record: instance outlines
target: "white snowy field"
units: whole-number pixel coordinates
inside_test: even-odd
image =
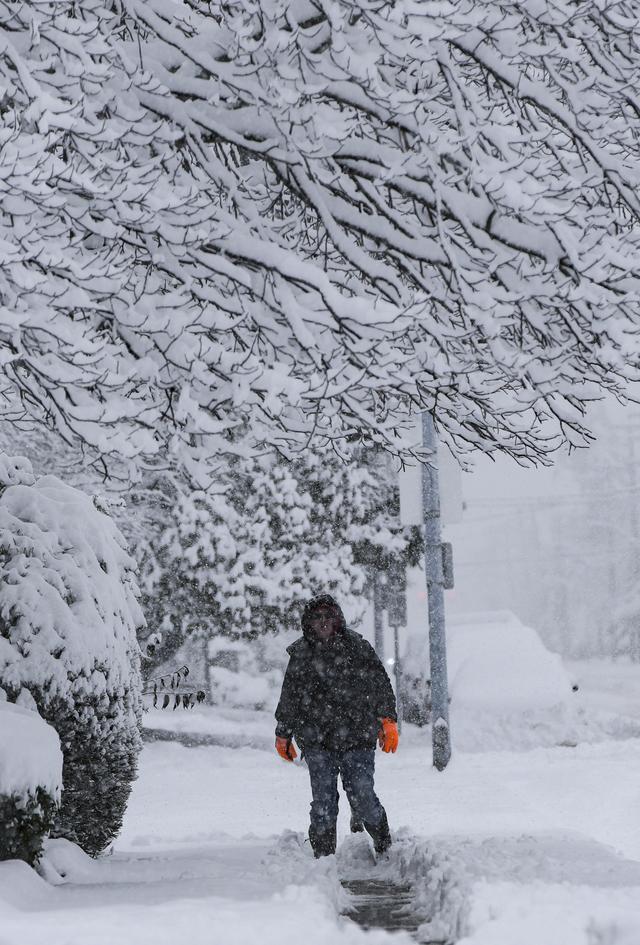
[[[339,825],[341,846],[337,857],[315,862],[305,842],[310,787],[305,766],[284,764],[271,750],[215,746],[190,748],[175,743],[157,742],[146,745],[123,831],[112,854],[93,862],[62,841],[51,842],[43,867],[46,880],[16,860],[0,864],[0,945],[163,945],[186,939],[193,945],[238,945],[305,942],[309,945],[408,942],[407,933],[365,932],[338,915],[346,900],[336,876],[373,873],[414,879],[425,916],[437,906],[437,922],[422,926],[421,939],[456,938],[465,945],[637,945],[640,940],[640,738],[612,739],[526,751],[456,752],[447,771],[438,774],[431,767],[427,732],[408,731],[396,756],[377,755],[377,785],[397,838],[389,862],[373,866],[364,837],[347,837],[347,812],[343,802]],[[604,665],[571,667],[582,684],[580,696],[586,708],[639,716],[640,668]]]

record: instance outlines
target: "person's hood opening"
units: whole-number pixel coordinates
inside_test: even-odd
[[[301,622],[303,634],[306,640],[314,645],[322,642],[316,635],[312,626],[312,618],[319,610],[326,610],[336,619],[338,624],[335,637],[341,635],[346,629],[346,622],[342,611],[340,607],[332,596],[328,594],[323,594],[315,597],[308,601],[304,608]]]

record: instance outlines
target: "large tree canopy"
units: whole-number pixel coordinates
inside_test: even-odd
[[[164,440],[195,464],[220,448],[233,424],[247,425],[256,441],[268,439],[286,450],[317,436],[364,436],[393,445],[396,425],[409,406],[432,409],[449,444],[535,457],[584,438],[583,407],[605,387],[619,390],[638,375],[640,260],[640,98],[639,2],[457,0],[449,3],[330,0],[190,0],[70,0],[0,1],[3,144],[0,160],[0,233],[4,265],[0,282],[5,412],[52,418],[67,436],[79,436],[100,451],[134,456],[156,450]]]

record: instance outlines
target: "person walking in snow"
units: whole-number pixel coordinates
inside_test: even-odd
[[[395,752],[399,743],[395,698],[388,675],[371,645],[359,634],[348,629],[341,609],[331,595],[321,595],[306,603],[302,617],[302,637],[287,648],[290,658],[276,712],[276,750],[285,761],[293,761],[297,756],[293,738],[303,753],[309,770],[312,794],[309,837],[316,858],[335,853],[338,806],[337,778],[339,773],[352,810],[351,829],[355,831],[365,828],[372,837],[376,852],[382,853],[392,844],[386,813],[374,790],[374,767],[376,737],[384,752]]]

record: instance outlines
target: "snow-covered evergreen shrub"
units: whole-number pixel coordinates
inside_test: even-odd
[[[121,824],[141,744],[139,730],[141,712],[139,658],[136,631],[144,621],[138,604],[133,562],[126,551],[123,538],[111,519],[97,508],[88,496],[51,475],[35,479],[28,460],[10,458],[0,453],[0,682],[12,702],[23,688],[31,693],[43,718],[52,724],[60,736],[64,756],[63,797],[53,832],[77,842],[89,853],[98,853],[115,836]]]
[[[42,852],[42,841],[53,825],[56,808],[59,804],[62,781],[62,757],[58,735],[35,711],[6,702],[6,693],[0,688],[0,859],[19,858],[34,866]]]
[[[146,619],[151,630],[163,630],[165,645],[160,657],[175,643],[194,633],[210,636],[244,637],[251,639],[299,625],[299,604],[322,589],[337,594],[354,620],[360,617],[364,608],[364,572],[353,560],[348,534],[351,524],[362,515],[362,500],[352,471],[338,461],[309,455],[295,464],[265,456],[231,463],[219,480],[220,494],[185,491],[168,503],[160,530],[138,546]]]
[[[0,792],[0,860],[11,859],[21,859],[34,866],[41,854],[43,840],[50,830],[53,824],[56,807],[54,799],[41,788],[37,786],[33,793],[23,796],[16,794],[6,795]]]

